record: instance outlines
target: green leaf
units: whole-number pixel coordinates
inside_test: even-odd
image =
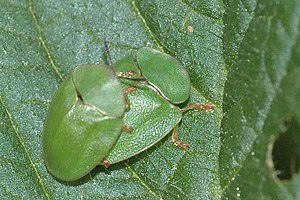
[[[141,1],[137,0],[127,1],[38,1],[2,0],[0,4],[0,115],[0,199],[221,199],[243,198],[248,199],[296,199],[299,195],[300,176],[296,173],[290,181],[281,182],[276,178],[271,156],[273,144],[287,122],[293,120],[300,125],[300,40],[299,36],[300,2],[296,0],[285,1],[281,0],[266,1],[262,0],[194,1],[187,0],[177,1]],[[191,111],[185,113],[179,129],[180,137],[191,145],[190,151],[184,152],[171,144],[170,134],[157,145],[129,160],[112,166],[108,169],[97,167],[87,176],[77,182],[62,182],[52,177],[48,172],[43,161],[41,141],[44,122],[50,102],[59,85],[67,74],[78,65],[85,64],[109,63],[104,48],[104,37],[108,43],[112,60],[115,62],[132,50],[147,46],[159,49],[181,60],[187,68],[191,77],[192,89],[191,102],[214,103],[215,113]]]
[[[299,175],[295,173],[292,180],[283,183],[276,177],[272,155],[273,144],[287,122],[299,115],[300,111],[300,90],[299,46],[300,42],[299,35],[300,1],[256,1],[248,1],[244,2],[230,1],[225,6],[224,24],[229,24],[224,30],[226,49],[225,59],[229,70],[224,92],[223,112],[225,113],[222,123],[222,146],[219,159],[220,163],[220,181],[224,199],[299,199]]]
[[[0,137],[2,143],[0,149],[0,176],[1,180],[0,191],[0,199],[117,199],[141,198],[146,199],[168,199],[173,198],[195,199],[199,197],[217,198],[220,192],[218,170],[218,158],[220,147],[220,128],[222,116],[222,101],[224,82],[226,75],[222,53],[222,1],[195,4],[185,1],[70,1],[29,1],[0,1],[0,24],[1,28],[0,41],[1,46],[0,57],[0,114],[1,118]],[[41,140],[44,122],[50,102],[59,85],[67,74],[78,65],[85,64],[108,63],[104,48],[104,37],[108,43],[112,60],[116,61],[134,49],[147,46],[159,49],[176,57],[183,62],[191,75],[192,87],[192,96],[188,103],[194,101],[215,104],[215,113],[192,111],[185,113],[179,129],[180,137],[192,146],[186,153],[171,143],[170,134],[157,145],[129,160],[112,166],[108,169],[98,166],[87,176],[77,182],[61,182],[50,175],[43,162]],[[188,26],[192,26],[195,32],[188,32]]]

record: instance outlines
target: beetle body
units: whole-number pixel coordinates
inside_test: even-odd
[[[161,52],[151,48],[144,47],[140,49],[136,52],[126,56],[117,62],[114,66],[114,70],[122,72],[126,71],[131,70],[137,71],[137,75],[139,78],[143,78],[153,87],[166,99],[172,103],[177,104],[185,102],[189,98],[190,94],[190,80],[189,75],[184,67],[180,61],[173,57],[168,54]]]
[[[122,133],[118,141],[107,158],[111,164],[113,164],[127,159],[149,148],[154,145],[161,140],[180,122],[182,115],[180,109],[167,101],[156,91],[147,84],[139,84],[136,91],[127,95],[130,101],[131,107],[129,111],[125,113],[124,120],[125,124],[133,127],[133,131],[130,133]]]
[[[116,145],[108,157],[111,164],[125,160],[149,148],[161,140],[176,127],[181,120],[182,116],[181,110],[172,103],[180,103],[186,101],[190,94],[190,83],[189,76],[180,62],[169,55],[150,48],[142,48],[137,51],[127,55],[118,61],[113,66],[115,71],[122,72],[133,70],[137,72],[133,79],[121,79],[126,88],[129,85],[134,85],[137,89],[134,93],[130,93],[128,97],[131,107],[129,111],[125,113],[124,122],[133,127],[133,131],[129,134],[122,134]]]
[[[123,122],[122,118],[125,110],[125,100],[122,86],[112,70],[103,65],[86,65],[77,67],[63,82],[54,97],[49,109],[45,124],[43,136],[43,154],[46,165],[51,174],[62,180],[71,181],[79,178],[85,175],[89,172],[97,165],[102,163],[109,153],[119,138],[122,130]]]
[[[164,138],[169,132],[173,130],[172,139],[175,145],[185,150],[189,148],[188,144],[178,140],[178,125],[182,118],[182,112],[192,109],[200,109],[212,112],[213,108],[211,105],[199,104],[196,103],[182,109],[173,104],[183,103],[189,98],[191,89],[189,76],[183,65],[176,59],[169,55],[150,48],[140,48],[137,52],[128,55],[116,62],[113,66],[116,72],[124,72],[132,70],[137,71],[136,76],[131,79],[122,79],[122,83],[126,85],[134,85],[137,89],[137,91],[128,95],[131,107],[129,111],[125,113],[124,122],[134,128],[131,134],[122,134],[118,142],[108,157],[111,164],[125,160],[149,148]]]

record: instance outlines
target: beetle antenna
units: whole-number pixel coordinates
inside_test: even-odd
[[[104,49],[106,60],[109,66],[112,64],[112,60],[110,52],[108,43],[106,35],[105,34],[103,38],[104,44]]]

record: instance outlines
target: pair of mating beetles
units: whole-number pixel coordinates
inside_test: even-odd
[[[104,65],[85,65],[77,67],[61,84],[52,102],[46,119],[43,136],[43,152],[46,165],[51,174],[62,180],[69,181],[78,179],[89,173],[97,165],[103,165],[107,167],[112,164],[125,160],[143,151],[158,142],[173,129],[172,140],[174,144],[186,150],[190,147],[178,139],[178,124],[182,117],[182,112],[192,109],[202,109],[208,111],[213,111],[213,106],[209,104],[200,104],[196,103],[181,109],[174,105],[185,102],[190,97],[190,79],[186,70],[178,60],[169,55],[150,48],[142,48],[133,54],[127,55],[117,62],[110,68]],[[121,131],[130,133],[121,134]]]

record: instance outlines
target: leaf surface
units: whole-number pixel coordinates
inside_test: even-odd
[[[0,139],[2,143],[0,148],[1,198],[6,199],[22,198],[27,199],[129,199],[133,198],[158,199],[182,198],[187,199],[208,198],[217,199],[220,193],[218,156],[220,148],[220,128],[222,116],[222,101],[226,72],[223,57],[223,48],[222,37],[223,23],[222,19],[223,5],[221,1],[206,1],[201,3],[184,1],[41,1],[27,0],[29,1],[0,1],[0,28],[1,32],[0,37]],[[179,129],[180,137],[192,146],[187,153],[171,144],[169,135],[156,145],[126,162],[114,165],[107,169],[98,166],[87,176],[77,182],[62,182],[52,177],[48,172],[43,161],[41,140],[44,123],[51,100],[59,85],[67,74],[78,65],[103,63],[110,64],[104,49],[104,37],[108,43],[113,63],[132,50],[146,46],[158,49],[178,58],[186,67],[191,77],[192,89],[191,99],[185,104],[192,102],[211,103],[215,104],[215,113],[192,111],[185,113]]]

